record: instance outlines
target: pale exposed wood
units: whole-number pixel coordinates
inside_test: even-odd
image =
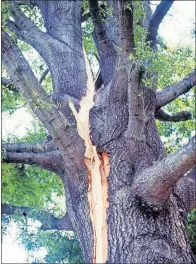
[[[81,137],[84,141],[85,147],[84,161],[88,169],[88,177],[89,181],[88,192],[88,198],[90,209],[90,215],[92,223],[94,235],[94,242],[93,263],[105,263],[107,259],[107,231],[106,210],[108,206],[108,190],[107,177],[109,173],[109,159],[106,153],[100,158],[97,152],[96,146],[93,145],[90,137],[89,122],[89,110],[94,106],[93,98],[95,89],[89,63],[84,49],[85,58],[86,70],[88,78],[87,81],[87,89],[86,96],[83,97],[80,104],[80,109],[78,113],[71,102],[70,106],[77,121],[77,126],[78,132]]]

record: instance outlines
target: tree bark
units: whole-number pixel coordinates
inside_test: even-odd
[[[30,107],[40,119],[52,137],[57,149],[46,152],[38,151],[35,146],[20,145],[20,148],[36,162],[49,156],[48,163],[55,164],[50,155],[56,153],[60,154],[62,166],[61,176],[65,189],[68,213],[73,227],[79,239],[86,263],[176,263],[194,263],[193,255],[191,251],[186,232],[186,219],[188,198],[184,199],[182,193],[175,186],[181,176],[194,166],[194,145],[190,144],[171,156],[167,156],[156,127],[155,118],[155,112],[163,106],[189,90],[193,85],[193,76],[179,83],[179,90],[176,84],[169,87],[157,94],[142,83],[141,78],[142,73],[137,61],[129,61],[128,56],[134,49],[134,32],[133,13],[128,9],[121,6],[121,26],[118,34],[125,52],[119,56],[116,51],[114,31],[109,34],[109,27],[105,26],[101,19],[98,0],[89,0],[89,8],[94,27],[100,59],[100,68],[104,85],[95,92],[89,65],[82,46],[81,13],[81,1],[34,1],[41,11],[47,32],[42,32],[26,17],[15,3],[10,4],[14,21],[8,23],[9,28],[15,32],[17,37],[33,46],[44,59],[50,71],[53,84],[53,104],[34,75],[24,57],[14,42],[8,34],[3,33],[3,61],[15,87],[19,90],[30,103]],[[151,20],[149,28],[153,31],[153,42],[156,36],[159,25],[173,1],[166,3],[162,1]],[[12,162],[20,157],[20,161],[25,162],[25,157],[14,150],[14,146],[6,145],[8,156],[15,153]],[[128,6],[129,1],[120,1]],[[120,67],[116,67],[119,60],[121,61]],[[130,28],[132,35],[127,34]],[[160,6],[165,7],[161,12]],[[41,105],[40,98],[45,104]],[[145,21],[146,27],[149,21]]]
[[[109,206],[107,210],[108,242],[108,256],[107,261],[110,263],[194,263],[194,259],[190,248],[186,231],[186,221],[187,209],[185,204],[179,194],[171,190],[169,197],[161,209],[157,208],[154,201],[149,203],[143,199],[138,198],[139,192],[135,191],[134,181],[143,170],[148,183],[153,180],[153,176],[149,171],[154,163],[160,162],[166,155],[157,131],[155,123],[154,111],[156,107],[155,93],[151,90],[144,88],[143,94],[144,94],[145,123],[144,128],[145,140],[141,141],[133,137],[128,139],[124,136],[128,125],[128,98],[127,94],[128,80],[122,69],[120,73],[111,85],[103,89],[98,90],[95,101],[95,106],[92,108],[90,116],[91,126],[91,132],[93,143],[97,145],[98,151],[108,153],[110,160],[110,170],[108,178],[108,196]],[[157,175],[156,183],[159,184],[159,177],[160,171],[156,169]],[[192,155],[194,150],[194,145],[192,145]],[[194,157],[192,160],[192,164],[194,164]],[[157,190],[155,186],[153,190]]]

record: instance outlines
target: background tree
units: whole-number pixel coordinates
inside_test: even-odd
[[[2,38],[3,61],[5,68],[5,77],[2,81],[6,87],[4,92],[8,96],[18,96],[17,107],[25,101],[40,120],[49,134],[41,143],[3,143],[3,160],[7,163],[33,164],[57,174],[61,179],[66,193],[67,211],[62,222],[64,226],[71,224],[79,239],[85,262],[101,263],[106,262],[131,263],[172,262],[193,263],[194,259],[190,247],[186,231],[186,214],[195,207],[195,188],[193,176],[183,176],[195,165],[194,137],[189,143],[173,153],[167,155],[158,133],[157,126],[167,136],[161,127],[165,126],[161,123],[155,124],[155,118],[164,121],[185,121],[191,119],[191,114],[186,111],[168,113],[163,110],[164,105],[172,112],[185,107],[181,105],[175,106],[175,99],[189,91],[195,84],[195,72],[191,72],[193,65],[190,49],[178,50],[168,50],[157,37],[159,26],[174,1],[162,1],[151,16],[150,1],[101,1],[89,0],[88,3],[79,1],[31,1],[25,2],[15,1],[3,3],[4,19],[5,23]],[[43,59],[42,76],[33,71],[21,51],[25,49],[25,44],[20,41],[30,44]],[[190,138],[194,122],[190,121],[184,131],[185,137]],[[88,61],[92,64],[98,63],[100,68],[96,76]],[[193,106],[193,99],[190,94],[185,100],[189,107]],[[45,76],[49,79],[50,87],[44,84]],[[19,97],[18,91],[23,95],[24,101]],[[89,57],[89,61],[83,47],[83,43]],[[89,36],[93,30],[93,41]],[[84,37],[82,43],[82,32]],[[179,82],[173,84],[174,80]]]

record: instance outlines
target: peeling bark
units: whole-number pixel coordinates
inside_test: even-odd
[[[88,199],[90,210],[90,216],[91,218],[94,236],[93,237],[94,242],[93,251],[93,263],[105,263],[107,259],[107,229],[106,214],[106,210],[108,206],[108,190],[107,177],[109,174],[109,158],[107,153],[101,153],[101,158],[97,152],[96,147],[92,143],[90,136],[89,123],[89,114],[90,110],[94,104],[93,99],[95,88],[94,89],[93,79],[91,75],[90,66],[86,55],[85,53],[85,57],[86,69],[88,78],[87,83],[87,91],[86,96],[83,97],[80,106],[80,110],[78,114],[72,103],[70,103],[70,107],[72,110],[77,122],[78,133],[84,141],[85,147],[84,162],[88,170]]]

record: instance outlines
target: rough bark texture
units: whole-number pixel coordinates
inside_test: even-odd
[[[114,17],[107,17],[108,23],[103,23],[99,8],[99,2],[95,0],[89,0],[89,9],[94,27],[96,43],[99,53],[103,85],[94,95],[94,106],[92,100],[93,96],[92,91],[89,98],[89,88],[93,86],[82,45],[81,14],[81,1],[33,1],[41,10],[47,32],[43,32],[36,27],[30,19],[25,16],[15,2],[11,2],[11,10],[14,21],[8,21],[9,28],[16,33],[16,37],[28,43],[36,49],[44,59],[51,74],[53,85],[53,102],[34,75],[24,57],[8,34],[3,33],[3,62],[14,85],[24,96],[32,109],[42,122],[54,140],[51,146],[40,151],[33,145],[4,145],[7,156],[7,162],[21,162],[30,164],[35,163],[52,171],[57,160],[60,171],[56,170],[62,179],[66,193],[67,209],[72,225],[79,239],[86,263],[97,263],[100,259],[109,263],[188,263],[194,263],[186,232],[186,217],[188,208],[192,208],[192,203],[186,206],[190,200],[194,200],[194,191],[190,189],[189,184],[184,189],[176,184],[183,174],[194,166],[193,147],[184,147],[172,156],[167,157],[156,127],[155,118],[155,111],[189,90],[195,83],[193,74],[178,84],[175,84],[156,94],[153,90],[147,88],[141,81],[142,72],[137,62],[128,60],[129,52],[133,52],[134,44],[133,11],[127,8],[123,9],[124,4],[132,4],[132,1],[108,2],[108,6],[115,8]],[[149,1],[145,1],[146,5],[145,10],[147,15],[141,24],[149,31],[154,43],[159,25],[173,1],[161,2],[152,18],[150,18]],[[122,46],[126,50],[118,55],[116,45]],[[90,101],[93,106],[91,110],[87,107]],[[183,194],[189,189],[189,197]],[[120,18],[120,22],[115,25],[115,21]],[[114,23],[116,28],[112,28]]]
[[[91,111],[91,124],[92,128],[91,132],[94,144],[96,144],[100,152],[104,151],[108,153],[110,158],[110,172],[108,177],[109,193],[109,207],[107,211],[108,231],[108,263],[195,263],[193,258],[186,233],[186,208],[179,195],[174,192],[171,193],[163,209],[159,210],[153,204],[147,204],[145,200],[140,199],[137,195],[132,195],[134,188],[132,184],[134,179],[139,172],[150,165],[166,156],[155,125],[154,112],[156,100],[154,92],[144,88],[144,102],[146,122],[145,125],[145,141],[139,141],[133,138],[127,140],[125,134],[128,124],[128,101],[127,90],[128,82],[122,70],[116,74],[116,78],[107,88],[98,90],[95,102],[95,106]],[[151,183],[151,175],[147,171],[146,176]]]

